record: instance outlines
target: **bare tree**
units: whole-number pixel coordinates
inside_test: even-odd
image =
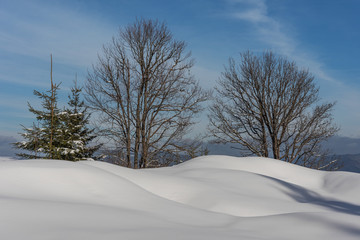
[[[118,35],[112,39],[111,43],[103,47],[103,54],[98,57],[98,62],[89,73],[85,89],[87,93],[86,99],[90,108],[100,113],[103,134],[111,139],[123,149],[126,165],[135,168],[143,168],[158,165],[160,155],[166,152],[175,152],[180,150],[176,146],[176,142],[180,140],[193,124],[192,116],[201,110],[200,104],[207,99],[207,93],[203,92],[190,73],[193,63],[189,53],[185,53],[186,44],[182,41],[176,41],[165,25],[155,21],[141,19],[121,30]]]
[[[219,82],[220,86],[217,90],[218,96],[211,108],[209,117],[210,121],[209,129],[218,142],[225,142],[238,143],[244,154],[271,157],[293,163],[315,168],[323,168],[332,169],[336,168],[336,160],[329,165],[324,159],[325,153],[321,148],[321,143],[336,133],[338,129],[332,122],[331,112],[335,103],[327,103],[316,105],[319,100],[318,94],[319,90],[314,83],[314,78],[307,70],[299,69],[294,62],[290,62],[285,58],[276,56],[270,50],[261,56],[257,56],[250,52],[240,54],[241,59],[238,65],[233,58],[229,60],[229,66],[225,69]]]

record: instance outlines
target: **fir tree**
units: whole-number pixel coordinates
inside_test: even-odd
[[[57,106],[57,92],[59,89],[60,84],[54,84],[52,77],[52,55],[50,55],[51,59],[51,71],[50,69],[51,86],[50,90],[45,92],[40,92],[34,89],[34,95],[40,98],[42,101],[41,105],[43,109],[37,110],[28,103],[29,111],[36,116],[37,124],[33,123],[33,128],[27,128],[23,126],[24,133],[21,134],[25,141],[13,143],[15,147],[31,153],[19,153],[18,156],[26,158],[37,158],[56,159],[60,159],[61,155],[59,151],[60,149],[60,143],[59,141],[61,133],[60,127],[61,123],[59,117],[59,110]]]
[[[35,115],[37,120],[37,125],[33,122],[33,128],[27,128],[23,126],[24,133],[21,134],[25,141],[14,143],[14,147],[25,150],[31,153],[20,153],[16,155],[26,158],[37,158],[56,159],[60,159],[61,155],[59,150],[61,149],[59,140],[60,138],[61,132],[60,128],[61,124],[59,116],[59,110],[57,106],[57,93],[60,84],[54,84],[52,77],[52,55],[51,58],[51,87],[49,91],[45,92],[40,92],[34,89],[34,95],[38,97],[42,100],[42,110],[37,110],[28,103],[29,111]]]
[[[51,59],[51,89],[46,92],[40,92],[34,89],[34,94],[42,100],[42,110],[34,109],[28,102],[29,111],[36,116],[37,124],[33,123],[33,128],[27,128],[23,126],[24,133],[20,133],[24,141],[14,143],[14,146],[25,151],[16,155],[25,158],[34,159],[38,158],[53,159],[76,161],[91,158],[95,151],[99,149],[101,145],[88,146],[91,141],[97,136],[93,135],[94,129],[90,129],[86,126],[89,122],[90,114],[87,113],[87,109],[84,105],[84,101],[80,99],[82,89],[78,87],[75,80],[75,85],[71,90],[69,97],[68,108],[61,112],[57,105],[57,92],[59,89],[59,84],[54,84],[52,77],[52,56]]]
[[[97,136],[93,135],[94,129],[90,129],[87,127],[91,114],[88,113],[83,100],[80,99],[82,88],[77,87],[77,83],[75,80],[74,86],[71,90],[71,95],[69,95],[69,101],[68,103],[69,107],[65,109],[65,111],[60,114],[62,122],[62,141],[61,146],[63,146],[61,153],[61,159],[73,161],[83,160],[87,158],[91,158],[95,152],[102,146],[98,145],[89,146],[89,143]]]
[[[31,153],[21,152],[23,153],[18,153],[17,155],[23,158],[33,159],[42,158],[43,156],[43,149],[44,148],[40,147],[45,145],[41,137],[41,128],[39,128],[34,122],[32,128],[27,128],[24,126],[22,126],[25,133],[21,133],[22,138],[23,136],[24,141],[14,143],[15,147],[21,149],[25,150]]]

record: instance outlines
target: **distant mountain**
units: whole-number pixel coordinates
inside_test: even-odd
[[[328,141],[323,144],[324,147],[331,150],[334,154],[342,155],[353,154],[360,154],[360,138],[354,138],[338,136],[331,137]]]
[[[360,173],[360,139],[354,139],[343,137],[335,137],[328,142],[326,147],[332,150],[335,155],[335,158],[340,160],[343,162],[343,166],[339,171],[344,171]],[[206,144],[210,155],[223,155],[234,156],[238,157],[241,156],[240,151],[235,144],[221,144],[210,143]],[[356,154],[341,154],[345,151],[356,152]],[[359,144],[359,147],[356,145]]]
[[[336,155],[336,157],[342,161],[344,165],[340,170],[341,171],[346,171],[360,173],[360,154],[346,154],[342,155]]]
[[[241,156],[240,151],[237,147],[237,145],[235,144],[230,143],[226,144],[208,143],[204,143],[208,149],[209,151],[209,155],[225,155],[239,157]]]
[[[355,172],[360,173],[360,138],[354,138],[334,136],[329,141],[324,144],[324,147],[330,149],[335,155],[335,157],[343,161],[344,167],[340,170],[343,171]],[[204,142],[204,146],[208,148],[210,155],[225,155],[238,157],[241,156],[240,151],[235,144],[222,144],[208,143]],[[15,137],[5,136],[0,135],[0,156],[4,156],[15,157],[16,150],[12,147],[12,143],[18,141]]]
[[[16,150],[12,147],[12,143],[16,142],[17,140],[13,137],[0,135],[0,156],[6,156],[13,157],[15,156],[15,152]]]
[[[335,136],[331,138],[326,142],[324,142],[323,147],[327,149],[331,150],[332,153],[338,155],[353,155],[360,154],[360,138],[353,138],[347,137]],[[215,154],[236,156],[240,156],[240,152],[236,147],[238,146],[235,144],[222,144],[206,143],[209,149],[211,154]]]

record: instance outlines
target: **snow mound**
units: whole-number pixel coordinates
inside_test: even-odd
[[[0,239],[151,239],[315,239],[360,239],[360,174],[344,172],[325,172],[308,169],[276,160],[256,157],[242,158],[223,156],[208,156],[197,158],[176,166],[156,169],[135,170],[95,161],[70,162],[53,160],[37,160],[15,161],[0,157]]]

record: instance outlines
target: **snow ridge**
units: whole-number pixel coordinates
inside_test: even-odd
[[[7,239],[211,239],[360,239],[360,174],[344,172],[326,172],[308,169],[276,160],[256,157],[242,158],[223,156],[207,156],[197,158],[176,166],[156,169],[133,170],[101,162],[91,161],[70,162],[53,160],[33,160],[15,161],[5,158],[0,159],[0,239]]]

